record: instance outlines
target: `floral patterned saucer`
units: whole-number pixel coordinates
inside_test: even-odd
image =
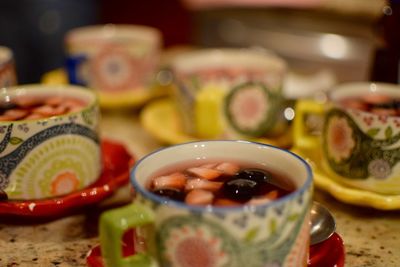
[[[310,247],[310,254],[308,262],[308,267],[344,267],[345,251],[343,241],[340,236],[335,232],[329,239],[321,243],[311,246]],[[101,252],[100,246],[98,245],[89,251],[87,255],[86,262],[88,267],[105,267]],[[134,231],[129,231],[124,234],[123,243],[123,252],[124,256],[128,256],[135,253],[134,243],[132,238]]]
[[[162,87],[150,90],[141,90],[132,92],[114,93],[99,92],[99,102],[101,107],[109,109],[125,107],[139,107],[145,104],[149,100],[166,94],[168,90]],[[45,74],[42,78],[42,83],[47,84],[67,84],[69,83],[67,75],[64,69],[56,69]]]
[[[101,145],[103,157],[103,170],[101,175],[95,183],[85,189],[63,196],[49,199],[29,200],[31,201],[0,200],[0,222],[3,219],[12,219],[19,218],[36,220],[45,219],[55,219],[78,211],[84,207],[97,203],[112,195],[118,188],[128,183],[129,179],[129,168],[134,163],[134,159],[128,152],[123,145],[113,141],[107,140],[103,140]]]
[[[140,115],[141,124],[152,136],[158,139],[158,140],[167,144],[177,144],[185,142],[195,141],[198,139],[194,136],[190,136],[184,132],[181,119],[175,106],[172,99],[168,98],[163,98],[152,102],[145,106]],[[278,138],[270,139],[264,138],[260,138],[253,140],[258,142],[265,143],[285,148],[290,147],[292,139],[290,130],[286,134]]]
[[[316,156],[314,155],[317,153],[308,153],[300,149],[293,147],[291,151],[306,159],[311,165],[313,170],[314,178],[314,182],[315,186],[327,192],[337,199],[343,202],[360,206],[370,207],[381,210],[396,210],[400,209],[400,195],[386,195],[364,190],[345,186],[337,182],[329,177],[322,169],[319,165],[318,160],[315,160]]]

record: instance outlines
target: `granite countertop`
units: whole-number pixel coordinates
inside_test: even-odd
[[[22,221],[15,221],[7,223],[0,222],[0,266],[9,267],[20,266],[24,267],[39,266],[43,267],[60,266],[86,266],[86,255],[91,248],[98,245],[97,226],[99,215],[105,206],[100,204],[98,208],[92,208],[84,213],[78,214],[48,222],[36,224],[26,224]],[[339,202],[323,192],[316,190],[315,199],[330,209],[337,221],[337,231],[345,242],[346,256],[346,266],[363,267],[400,266],[400,236],[396,233],[400,233],[400,211],[381,211],[349,205]],[[157,141],[151,138],[139,125],[137,117],[125,113],[105,114],[102,118],[102,135],[123,142],[129,150],[138,158],[161,146]],[[122,188],[112,199],[116,203],[129,197],[126,188]]]

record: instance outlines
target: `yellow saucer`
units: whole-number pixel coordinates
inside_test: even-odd
[[[198,138],[189,135],[184,132],[179,113],[172,99],[168,98],[164,98],[162,99],[153,101],[145,106],[141,112],[140,116],[141,124],[149,133],[160,141],[167,144],[175,144],[198,140]],[[287,134],[281,137],[274,139],[261,138],[252,140],[253,141],[269,144],[280,147],[287,148],[291,145],[291,132],[287,130]]]
[[[371,207],[376,209],[383,210],[395,210],[400,209],[400,195],[385,195],[373,192],[355,188],[345,186],[335,181],[327,176],[325,172],[321,169],[315,156],[310,153],[305,152],[295,147],[291,149],[291,151],[306,159],[312,167],[314,176],[314,183],[316,187],[322,190],[327,192],[340,201],[347,203],[352,204],[359,206]]]
[[[110,108],[139,107],[144,104],[152,98],[162,96],[167,94],[167,87],[148,90],[142,90],[130,92],[115,93],[111,93],[99,92],[99,101],[100,107],[105,108]],[[42,78],[42,83],[47,84],[68,84],[69,81],[64,69],[56,69],[45,74]]]

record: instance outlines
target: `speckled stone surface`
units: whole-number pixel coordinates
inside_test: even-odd
[[[97,243],[97,233],[93,232],[92,226],[88,226],[93,222],[88,223],[86,215],[78,215],[43,224],[35,225],[0,225],[0,266],[14,267],[15,266],[75,266],[85,266],[85,260],[87,251]]]
[[[80,214],[49,222],[31,225],[16,225],[23,222],[17,220],[7,224],[0,222],[0,266],[9,267],[20,266],[24,267],[37,266],[43,267],[60,266],[69,266],[73,267],[86,266],[85,258],[88,251],[94,246],[98,244],[97,229],[98,216],[101,210],[92,209],[85,214]],[[346,266],[357,267],[400,267],[400,211],[387,212],[353,206],[341,203],[324,193],[316,190],[314,198],[330,209],[337,221],[337,231],[342,237],[345,243],[346,253]],[[137,118],[128,113],[115,113],[113,114],[105,114],[102,119],[102,130],[103,136],[123,142],[132,153],[138,158],[161,146],[144,131],[139,125]],[[122,187],[121,193],[113,197],[112,201],[118,202],[129,196]]]

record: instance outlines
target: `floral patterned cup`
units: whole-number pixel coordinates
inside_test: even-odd
[[[339,85],[330,92],[328,102],[323,104],[307,100],[300,101],[297,105],[294,126],[294,141],[297,148],[308,150],[322,155],[320,165],[329,177],[342,184],[352,187],[384,194],[400,194],[400,116],[397,112],[397,103],[400,99],[400,86],[392,84],[359,82]],[[323,125],[320,135],[310,135],[304,122],[309,114],[323,115]],[[366,99],[368,105],[374,107],[367,109],[364,102],[359,102],[358,99]]]
[[[103,213],[100,220],[100,232],[101,248],[107,266],[117,267],[126,266],[140,266],[209,267],[214,266],[239,267],[243,266],[254,267],[278,266],[287,267],[307,266],[309,242],[309,212],[312,194],[312,174],[309,166],[304,160],[289,151],[263,144],[241,141],[203,141],[177,145],[154,152],[140,160],[131,172],[131,181],[136,191],[136,197],[133,204]],[[146,188],[149,179],[157,170],[189,160],[220,159],[239,161],[257,162],[264,165],[266,169],[276,170],[289,178],[296,187],[295,191],[276,200],[264,204],[229,207],[203,206],[193,206],[172,200],[167,200],[150,192]],[[121,243],[122,237],[126,231],[136,226],[135,248],[138,254],[122,258]]]
[[[201,138],[246,139],[276,136],[282,134],[287,128],[287,122],[284,118],[284,100],[282,94],[283,79],[286,72],[286,64],[283,59],[266,50],[226,48],[222,49],[203,49],[185,52],[173,58],[170,64],[175,80],[175,99],[182,118],[184,129],[187,133]]]
[[[9,48],[2,46],[0,46],[0,88],[16,85],[17,82],[15,70],[15,65],[12,52]]]
[[[94,93],[85,88],[67,85],[58,86],[40,85],[23,85],[0,89],[0,106],[2,115],[0,121],[0,189],[6,193],[9,199],[20,200],[47,198],[67,194],[85,187],[91,184],[97,180],[102,170],[100,148],[98,132],[99,114],[98,102]],[[24,112],[31,113],[30,117],[18,118]],[[56,107],[56,101],[63,103]],[[15,120],[10,120],[10,116],[15,116]],[[23,110],[17,106],[26,106]],[[43,103],[50,100],[54,103]],[[65,113],[61,109],[70,110]]]
[[[118,25],[108,24],[106,25],[87,26],[74,29],[67,33],[65,38],[65,42],[67,57],[67,66],[68,76],[71,83],[87,86],[97,90],[100,94],[100,100],[104,99],[111,100],[117,97],[119,103],[123,104],[125,99],[129,99],[133,97],[138,97],[146,91],[149,83],[152,79],[159,62],[159,56],[162,43],[162,37],[160,32],[156,29],[151,27],[136,25]]]

